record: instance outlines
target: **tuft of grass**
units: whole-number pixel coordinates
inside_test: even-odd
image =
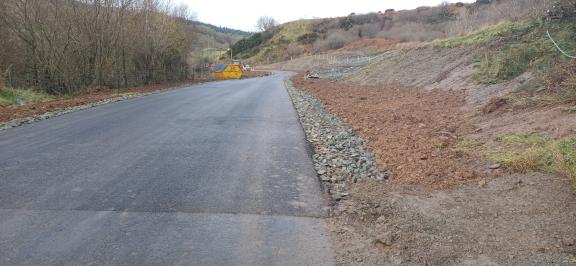
[[[468,153],[473,151],[477,149],[482,146],[482,143],[478,142],[477,140],[467,139],[460,139],[453,148],[452,150],[455,151],[465,152]]]
[[[494,148],[486,154],[487,159],[500,164],[510,170],[517,172],[555,172],[565,177],[570,181],[573,188],[576,192],[576,134],[562,139],[554,140],[543,134],[535,133],[531,134],[507,134],[498,138],[499,146]]]
[[[14,105],[22,105],[39,102],[43,102],[53,100],[57,98],[52,95],[46,93],[33,90],[29,89],[12,89],[6,88],[0,90],[0,106],[4,107]]]
[[[18,98],[16,94],[11,90],[5,89],[0,89],[0,107],[4,107],[16,104],[18,103]]]
[[[551,72],[546,81],[546,84],[549,90],[553,90],[557,92],[560,97],[567,100],[576,100],[576,60],[572,60],[565,63],[558,64],[554,66]]]
[[[576,105],[572,106],[568,106],[562,107],[559,109],[561,110],[568,113],[576,113]]]
[[[120,93],[116,93],[112,94],[112,97],[131,97],[141,95],[141,93],[137,92],[118,92]]]
[[[500,145],[497,149],[488,152],[487,157],[489,160],[494,161],[513,171],[522,173],[534,171],[549,171],[554,163],[554,158],[549,137],[545,135],[536,133],[522,135],[516,134],[507,134],[499,137],[497,140]]]
[[[516,134],[506,134],[499,137],[498,140],[501,144],[508,148],[513,148],[536,147],[541,147],[546,145],[550,141],[549,137],[543,134],[537,133],[533,133],[529,134],[520,135]]]
[[[555,170],[569,179],[572,185],[572,187],[576,192],[576,136],[572,136],[567,138],[559,140],[555,143],[555,154],[557,163],[555,166]]]

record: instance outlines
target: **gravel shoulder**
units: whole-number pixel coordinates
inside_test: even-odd
[[[480,157],[455,149],[461,136],[478,134],[478,128],[491,132],[471,118],[467,118],[461,107],[466,104],[465,96],[458,92],[448,91],[425,91],[402,86],[369,86],[321,80],[304,80],[300,74],[293,78],[295,88],[288,84],[289,91],[309,140],[314,145],[316,170],[334,200],[328,224],[329,231],[338,265],[574,265],[576,252],[576,198],[566,179],[555,175],[535,173],[511,174],[491,166]],[[341,171],[349,167],[342,167],[357,153],[368,159],[364,165],[377,165],[377,170]]]
[[[198,80],[193,82],[191,81],[174,83],[160,84],[124,89],[97,90],[81,95],[45,102],[15,106],[0,107],[0,130],[1,130],[35,122],[53,117],[110,103],[148,95],[160,92],[179,88],[208,81],[209,80]]]
[[[106,104],[143,96],[193,85],[213,81],[212,79],[198,79],[196,80],[162,84],[158,84],[124,89],[112,89],[96,90],[80,95],[45,102],[41,102],[17,106],[0,107],[0,130],[19,126],[25,124],[27,124],[57,116]],[[251,71],[245,73],[243,79],[263,77],[271,75],[271,72],[265,71]]]

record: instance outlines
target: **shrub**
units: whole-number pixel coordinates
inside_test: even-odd
[[[250,36],[250,37],[242,39],[231,46],[232,52],[235,54],[239,54],[246,51],[250,50],[260,45],[263,41],[263,37],[261,33],[255,33]]]
[[[333,31],[329,33],[325,40],[318,40],[314,45],[314,49],[317,51],[323,51],[337,49],[341,48],[347,44],[357,39],[354,35],[341,30],[336,30],[338,31]]]
[[[312,33],[308,33],[301,35],[298,38],[297,36],[297,41],[302,44],[313,44],[318,38],[319,37],[317,33],[313,32]]]
[[[568,98],[572,100],[576,100],[576,60],[570,60],[568,62],[556,65],[551,72],[546,81],[548,88],[558,92],[565,98]]]
[[[344,17],[339,20],[339,27],[342,29],[347,31],[348,30],[353,27],[353,23],[351,18],[349,17]]]

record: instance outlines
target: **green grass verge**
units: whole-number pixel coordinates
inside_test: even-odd
[[[11,90],[4,89],[0,89],[0,107],[3,107],[16,104],[18,103],[18,98],[15,93]]]
[[[517,172],[555,172],[560,174],[569,179],[574,190],[576,191],[576,134],[562,139],[554,140],[543,134],[533,133],[531,134],[510,134],[504,135],[498,138],[499,145],[486,153],[486,158],[500,164],[510,170]]]
[[[560,54],[553,45],[546,35],[548,29],[557,42],[568,52],[574,54],[576,51],[576,24],[566,21],[559,21],[553,22],[536,20],[532,20],[528,25],[526,22],[515,22],[521,24],[524,31],[516,31],[510,35],[479,59],[479,66],[471,78],[475,81],[482,84],[493,84],[513,79],[521,75],[530,69],[535,77],[535,83],[533,87],[537,87],[542,84],[551,71],[552,67],[559,63],[567,61],[568,58]]]
[[[513,79],[530,70],[535,75],[534,83],[526,88],[535,88],[543,84],[550,72],[552,67],[559,63],[565,62],[569,59],[559,53],[548,38],[545,32],[548,30],[561,47],[570,54],[576,54],[576,23],[572,20],[545,21],[540,19],[527,20],[511,22],[505,22],[460,36],[446,39],[433,41],[424,45],[449,48],[464,47],[486,47],[486,52],[477,59],[479,66],[471,77],[471,80],[481,84],[494,84]]]
[[[5,107],[13,105],[21,105],[39,102],[43,102],[53,100],[57,98],[52,95],[42,92],[40,92],[28,89],[12,89],[6,88],[4,89],[0,89],[0,106]]]

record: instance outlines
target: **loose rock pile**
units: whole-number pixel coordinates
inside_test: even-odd
[[[301,123],[305,131],[307,138],[315,147],[315,153],[313,157],[316,170],[321,180],[329,192],[335,200],[339,200],[348,196],[348,188],[349,184],[363,178],[367,178],[379,180],[387,180],[387,176],[379,172],[374,156],[363,148],[363,140],[338,117],[326,111],[322,102],[315,97],[295,88],[290,80],[286,80],[286,85],[291,98],[300,118]]]

